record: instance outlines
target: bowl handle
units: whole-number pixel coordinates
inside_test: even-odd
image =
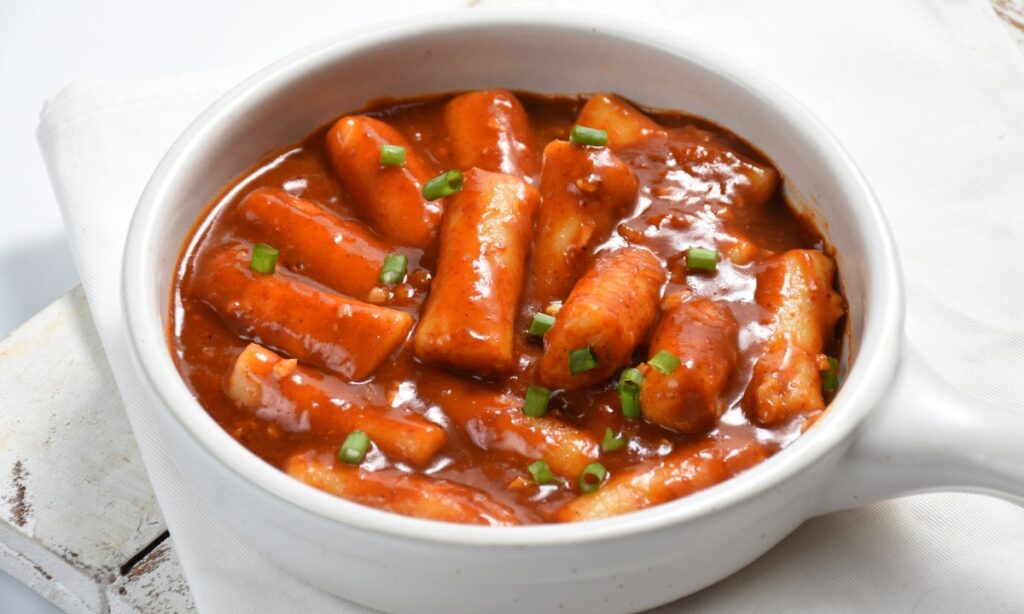
[[[828,482],[816,510],[817,514],[855,507],[898,496],[931,491],[963,491],[991,494],[1024,506],[1024,412],[994,406],[964,393],[943,381],[918,351],[905,340],[898,372],[888,394],[862,424],[845,456]]]

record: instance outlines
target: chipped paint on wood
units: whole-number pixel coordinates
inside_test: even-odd
[[[1007,25],[1010,35],[1019,47],[1024,48],[1024,0],[992,0],[991,2],[997,16]]]
[[[0,342],[0,434],[0,540],[9,552],[0,557],[0,569],[20,579],[59,607],[72,612],[103,612],[106,608],[105,588],[115,579],[121,567],[166,530],[162,521],[100,343],[93,326],[81,287],[74,289]]]
[[[32,505],[28,502],[26,497],[27,489],[25,483],[29,475],[21,460],[16,460],[12,468],[10,485],[4,500],[7,504],[10,516],[9,520],[19,527],[25,528],[32,511]]]
[[[142,612],[149,614],[185,614],[196,611],[193,601],[172,546],[173,539],[166,539],[131,568],[106,590],[110,614],[136,614]]]

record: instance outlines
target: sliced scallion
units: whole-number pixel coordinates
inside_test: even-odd
[[[450,170],[434,178],[425,183],[422,188],[422,195],[426,200],[431,201],[457,193],[462,189],[464,180],[463,175],[459,170]]]
[[[276,265],[279,255],[279,251],[271,246],[262,243],[258,243],[253,245],[252,253],[250,261],[250,269],[258,273],[265,274],[271,274],[275,271]]]
[[[719,255],[718,250],[694,247],[690,247],[687,251],[686,258],[686,264],[688,269],[708,271],[712,272],[716,270]]]
[[[525,415],[534,418],[540,418],[546,414],[551,394],[550,390],[543,387],[532,385],[528,387],[524,404],[522,410]]]
[[[352,431],[346,438],[338,453],[339,460],[348,464],[358,465],[363,461],[371,443],[370,439],[363,431]]]
[[[380,150],[380,164],[386,166],[391,166],[404,167],[406,162],[406,151],[405,147],[386,144],[382,144]]]
[[[538,460],[531,464],[527,468],[536,484],[541,485],[547,484],[554,481],[554,475],[547,463],[543,460]]]
[[[597,358],[589,347],[585,347],[570,351],[568,356],[570,369],[571,374],[574,376],[597,367],[598,363]]]
[[[399,283],[404,280],[406,273],[408,259],[406,255],[398,253],[393,253],[386,256],[379,276],[379,282],[386,284],[394,284]]]
[[[660,350],[655,356],[648,360],[648,364],[663,374],[669,375],[677,369],[680,365],[680,359],[668,351]]]
[[[833,357],[828,357],[829,369],[822,372],[822,386],[824,391],[828,392],[832,392],[838,389],[839,383],[838,375],[839,367],[839,360]]]
[[[581,474],[579,480],[579,484],[580,490],[584,493],[590,493],[599,489],[604,482],[607,475],[607,471],[601,463],[594,462],[587,465]]]
[[[634,420],[639,418],[641,413],[640,402],[640,394],[641,386],[644,380],[643,374],[637,368],[627,368],[620,374],[617,386],[620,397],[623,416],[629,419]]]
[[[580,125],[574,125],[570,132],[570,142],[575,144],[599,147],[603,147],[607,145],[607,131]]]
[[[627,441],[626,437],[621,435],[615,435],[614,431],[609,426],[605,432],[601,446],[602,451],[607,452],[614,452],[626,445]]]
[[[542,312],[537,312],[534,316],[528,330],[529,335],[538,337],[542,337],[551,327],[555,322],[555,317]]]

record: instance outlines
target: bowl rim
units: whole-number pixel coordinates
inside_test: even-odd
[[[529,546],[570,544],[625,537],[695,520],[746,501],[798,475],[846,441],[883,396],[893,380],[902,339],[904,300],[902,275],[893,238],[878,201],[856,165],[826,126],[795,98],[755,70],[713,48],[643,22],[575,10],[521,7],[442,11],[381,22],[328,38],[274,62],[233,87],[193,121],[163,157],[145,188],[131,221],[123,255],[121,293],[129,350],[150,398],[176,421],[197,444],[231,472],[280,501],[331,521],[371,532],[427,542],[475,546]],[[496,27],[526,27],[585,33],[622,40],[673,55],[681,62],[695,63],[757,93],[782,118],[811,136],[845,194],[860,205],[851,212],[858,223],[858,232],[872,239],[873,249],[862,255],[867,273],[864,332],[858,341],[859,358],[849,371],[844,385],[816,426],[783,450],[749,470],[710,488],[651,508],[611,518],[578,523],[494,527],[472,526],[406,517],[350,502],[296,481],[243,447],[216,423],[192,395],[173,363],[162,324],[162,303],[151,290],[159,258],[154,246],[166,211],[169,186],[182,179],[182,163],[242,108],[255,106],[319,66],[340,61],[359,49],[412,36],[441,36],[451,32]]]

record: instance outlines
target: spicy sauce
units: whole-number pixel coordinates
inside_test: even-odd
[[[729,168],[702,170],[703,180],[684,170],[663,140],[653,139],[615,151],[639,179],[639,194],[634,208],[596,251],[628,245],[646,246],[661,260],[669,276],[663,294],[687,292],[727,303],[739,324],[739,360],[724,396],[728,406],[715,428],[703,436],[683,435],[646,421],[624,419],[613,380],[572,392],[554,392],[548,414],[589,433],[600,443],[607,427],[628,437],[629,445],[613,454],[602,454],[601,461],[611,476],[636,463],[710,440],[758,441],[770,455],[793,441],[816,411],[767,429],[750,423],[739,405],[765,335],[762,309],[754,300],[756,276],[769,256],[794,248],[824,249],[821,234],[788,206],[779,190],[765,206],[742,207],[730,190]],[[337,179],[325,148],[326,125],[296,144],[267,155],[222,192],[203,215],[181,253],[173,291],[170,347],[183,378],[206,410],[235,440],[278,469],[295,453],[340,446],[339,436],[292,426],[289,430],[236,404],[225,393],[226,379],[236,359],[249,342],[230,331],[215,312],[190,291],[197,261],[204,252],[236,241],[263,242],[236,209],[242,198],[253,189],[270,185],[319,204],[344,218],[359,219],[358,210]],[[528,386],[535,383],[542,345],[525,333],[534,314],[545,307],[536,300],[528,273],[518,311],[515,346],[519,364],[511,374],[485,377],[424,364],[413,355],[411,337],[371,376],[356,386],[339,386],[335,393],[341,401],[403,408],[420,414],[445,429],[448,441],[428,467],[415,468],[390,460],[379,452],[370,452],[362,468],[369,470],[395,469],[440,477],[483,490],[514,510],[521,523],[549,521],[558,507],[579,495],[575,489],[561,484],[532,485],[523,460],[507,453],[482,450],[474,441],[474,434],[455,427],[439,405],[482,390],[523,398]],[[453,168],[451,147],[444,129],[444,109],[452,94],[407,100],[373,102],[363,113],[387,122],[404,135],[415,151],[439,168]],[[538,186],[543,148],[552,139],[566,139],[585,99],[517,94],[529,117],[535,141],[528,166],[538,170],[529,180]],[[409,257],[407,282],[377,289],[357,299],[404,310],[417,319],[424,305],[437,259],[437,243],[427,249],[398,248]],[[768,166],[763,156],[730,132],[702,120],[676,112],[644,110],[672,135],[694,127],[716,134],[736,152]],[[757,248],[738,265],[723,255],[714,274],[687,271],[684,252],[691,246],[717,247],[722,253],[745,241]],[[289,262],[290,272],[303,276],[302,262]],[[646,344],[638,349],[634,364],[645,359]]]

